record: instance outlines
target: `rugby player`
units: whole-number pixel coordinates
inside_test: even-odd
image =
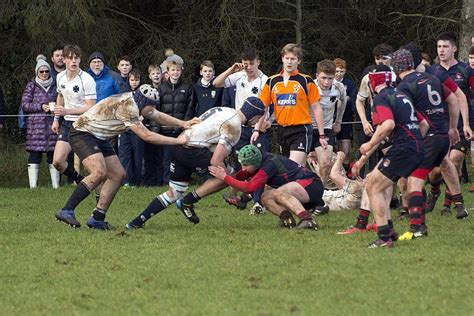
[[[218,179],[222,180],[228,185],[242,192],[251,193],[268,185],[273,188],[265,191],[262,196],[262,201],[265,207],[275,215],[279,216],[284,227],[290,228],[295,227],[301,229],[310,229],[317,230],[318,226],[304,206],[304,204],[319,205],[323,204],[322,198],[323,188],[322,183],[318,176],[314,173],[293,161],[283,156],[266,153],[262,153],[255,145],[246,145],[239,152],[238,159],[243,168],[233,177],[227,174],[225,168],[217,166],[210,166],[209,168],[211,175]],[[292,214],[297,216],[300,220],[297,226]]]
[[[77,183],[80,183],[84,177],[75,170],[73,164],[68,164],[67,158],[71,150],[71,146],[69,142],[69,131],[73,123],[77,120],[80,115],[86,111],[96,103],[96,84],[94,80],[88,73],[81,70],[80,65],[82,54],[81,49],[75,45],[66,45],[63,50],[65,65],[66,69],[58,74],[56,78],[58,95],[54,111],[55,117],[51,128],[53,132],[59,134],[57,143],[54,150],[53,163],[54,167],[63,174]]]
[[[171,175],[168,190],[152,200],[148,206],[137,217],[126,224],[126,229],[132,229],[143,228],[146,221],[175,202],[187,220],[197,225],[200,220],[194,210],[194,204],[204,197],[220,190],[227,186],[222,180],[211,177],[195,190],[184,195],[188,188],[192,173],[204,174],[208,172],[208,165],[226,167],[224,161],[232,151],[232,147],[236,145],[240,138],[242,125],[252,126],[265,112],[263,103],[256,97],[250,97],[244,103],[242,107],[238,110],[226,107],[215,107],[207,111],[198,118],[202,121],[180,134],[185,135],[189,138],[184,146],[175,146],[171,156]]]
[[[155,144],[184,144],[188,138],[185,134],[177,138],[163,136],[150,131],[141,123],[140,115],[164,125],[172,125],[187,128],[198,122],[197,118],[186,122],[157,111],[154,107],[159,104],[159,98],[158,91],[149,85],[142,85],[135,93],[131,92],[111,96],[102,100],[79,117],[70,130],[69,139],[71,146],[89,172],[87,176],[79,182],[63,208],[56,213],[57,220],[64,222],[73,227],[81,227],[75,216],[75,209],[98,185],[104,182],[99,200],[87,222],[87,227],[104,230],[111,228],[105,220],[106,213],[125,177],[125,172],[117,156],[108,140],[130,129],[139,137],[145,141]]]
[[[377,127],[369,142],[365,143],[360,147],[361,157],[353,168],[354,175],[358,176],[362,166],[385,138],[391,135],[393,144],[366,181],[366,188],[371,208],[374,213],[378,238],[367,246],[371,248],[386,247],[393,247],[393,241],[397,239],[398,235],[393,228],[393,224],[390,221],[390,200],[394,183],[401,177],[407,177],[416,169],[423,159],[424,153],[424,148],[420,129],[413,105],[413,101],[405,94],[389,86],[392,81],[392,71],[388,66],[378,65],[373,73],[369,73],[369,79],[371,91],[375,96],[372,116],[373,122]]]
[[[462,118],[458,124],[458,128],[461,139],[461,141],[451,146],[449,157],[455,168],[452,168],[450,162],[445,161],[441,164],[441,168],[437,168],[431,172],[430,177],[431,189],[428,197],[427,208],[426,212],[431,212],[434,208],[437,200],[440,194],[440,185],[443,177],[448,184],[445,194],[445,199],[441,214],[446,215],[451,214],[451,204],[454,204],[456,211],[456,217],[459,219],[467,218],[468,214],[464,202],[459,181],[459,176],[465,155],[469,149],[472,136],[472,131],[470,125],[474,125],[474,117],[472,111],[468,106],[467,97],[470,89],[474,89],[474,70],[465,63],[455,59],[455,53],[457,50],[457,39],[455,34],[450,32],[442,32],[437,39],[437,50],[440,63],[431,66],[427,68],[428,72],[438,77],[444,83],[450,78],[460,87],[454,92],[458,99]]]
[[[316,80],[314,80],[321,97],[319,101],[323,111],[323,127],[327,142],[326,149],[321,146],[318,127],[314,116],[312,116],[313,132],[313,140],[312,147],[315,151],[320,171],[319,175],[324,184],[328,181],[331,168],[331,158],[333,149],[336,144],[335,134],[338,134],[341,130],[341,124],[347,101],[346,92],[344,85],[334,79],[336,71],[336,64],[330,60],[321,60],[317,65]],[[334,114],[337,108],[336,118],[334,120]]]
[[[325,203],[325,209],[323,210],[316,211],[318,214],[327,213],[328,211],[347,210],[357,209],[361,207],[361,202],[364,186],[364,181],[359,178],[354,180],[347,178],[345,169],[343,167],[345,156],[344,152],[340,151],[332,155],[332,165],[329,177],[331,178],[325,185],[325,189],[322,198]],[[310,161],[310,166],[315,173],[319,175],[320,166],[313,161]]]
[[[444,89],[440,80],[431,74],[418,72],[414,70],[416,66],[411,52],[405,49],[400,49],[392,54],[392,68],[401,80],[397,87],[398,90],[403,92],[413,100],[415,109],[425,118],[429,125],[429,129],[424,134],[425,155],[423,160],[407,179],[407,199],[410,221],[410,229],[398,239],[403,240],[409,240],[427,235],[427,227],[425,223],[425,214],[426,192],[424,192],[424,186],[429,174],[434,167],[438,167],[449,152],[450,143],[456,144],[459,140],[457,126],[459,115],[459,107],[456,96],[448,89]],[[445,106],[444,99],[449,103],[449,132],[444,110]],[[416,62],[421,62],[421,53]],[[401,188],[406,187],[402,184]]]

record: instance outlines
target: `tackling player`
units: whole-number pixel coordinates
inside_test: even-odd
[[[321,181],[317,175],[293,161],[283,156],[266,153],[263,154],[255,145],[247,145],[240,150],[238,158],[243,168],[234,177],[230,176],[223,167],[209,166],[210,174],[218,179],[222,180],[228,185],[242,192],[251,193],[268,185],[273,188],[265,191],[262,196],[262,201],[265,207],[277,216],[279,216],[284,227],[290,228],[295,227],[301,229],[310,229],[317,230],[318,226],[304,206],[304,204],[320,205],[324,204],[321,198],[323,191],[323,187]],[[291,213],[297,216],[300,220],[297,226]]]

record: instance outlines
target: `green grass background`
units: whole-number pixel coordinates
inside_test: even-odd
[[[474,249],[472,240],[474,236],[473,217],[462,221],[439,215],[440,200],[437,210],[428,217],[429,237],[408,242],[397,242],[394,249],[366,249],[367,244],[376,237],[373,233],[339,237],[336,232],[354,223],[355,211],[331,214],[316,219],[322,228],[318,232],[277,229],[278,218],[270,215],[250,216],[247,211],[239,211],[225,204],[219,194],[204,199],[197,204],[196,210],[201,218],[201,224],[191,225],[174,206],[149,221],[143,231],[123,232],[122,226],[140,212],[164,188],[143,188],[119,191],[107,218],[117,229],[105,232],[89,230],[85,227],[74,229],[55,221],[54,214],[64,203],[75,187],[66,185],[57,190],[49,189],[47,167],[43,161],[38,190],[27,189],[26,154],[21,146],[3,140],[0,144],[0,175],[2,180],[0,206],[0,315],[128,315],[132,314],[169,315],[474,315]],[[94,197],[90,196],[77,210],[77,217],[84,225],[94,206]],[[467,207],[474,205],[474,194],[465,193]],[[407,222],[395,222],[396,228],[401,233],[407,229]]]
[[[202,223],[192,226],[174,206],[149,221],[144,230],[123,233],[123,225],[140,212],[161,189],[155,188],[120,190],[107,218],[117,229],[105,232],[91,230],[85,227],[76,230],[54,220],[54,212],[60,208],[74,187],[66,186],[58,190],[43,188],[35,189],[1,189],[0,220],[0,251],[2,255],[0,295],[3,315],[22,314],[91,314],[228,315],[343,315],[417,314],[432,315],[472,315],[474,308],[473,227],[471,219],[459,221],[453,217],[440,217],[439,210],[429,216],[429,237],[408,242],[397,242],[394,249],[366,249],[367,244],[376,237],[373,233],[337,237],[336,232],[354,222],[355,212],[334,213],[317,218],[321,231],[300,231],[277,228],[278,219],[272,215],[253,216],[225,205],[219,195],[200,200],[196,208]],[[93,207],[94,199],[92,195],[78,208],[77,217],[84,225]],[[407,229],[407,222],[395,222],[400,233]],[[469,202],[473,199],[466,193]]]

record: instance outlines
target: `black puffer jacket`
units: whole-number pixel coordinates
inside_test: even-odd
[[[158,88],[160,96],[160,105],[158,110],[171,116],[181,120],[189,120],[194,116],[193,101],[193,91],[192,86],[179,80],[175,85],[168,81],[162,83]],[[181,128],[161,126],[160,131],[161,134],[169,136],[176,136],[181,132]]]

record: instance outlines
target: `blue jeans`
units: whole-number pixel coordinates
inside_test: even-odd
[[[137,135],[130,131],[127,131],[119,136],[118,141],[118,154],[120,161],[126,172],[126,181],[129,185],[138,186],[140,185],[142,170],[143,153],[144,143]]]

